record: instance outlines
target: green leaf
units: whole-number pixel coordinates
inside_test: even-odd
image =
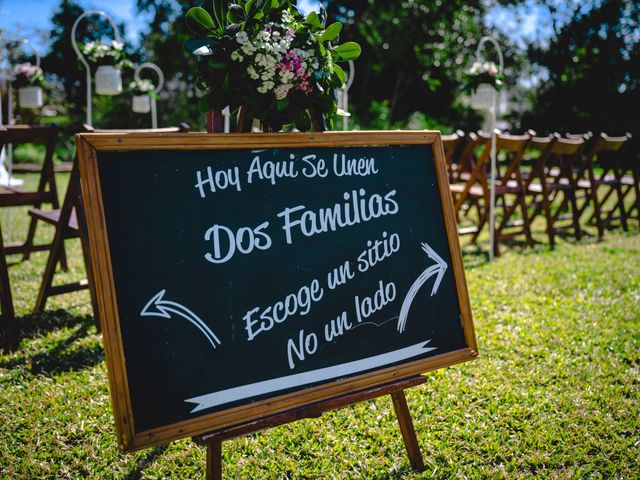
[[[355,42],[347,42],[343,44],[335,47],[332,51],[333,58],[335,62],[344,61],[351,61],[357,59],[361,53],[361,49],[360,45]]]
[[[246,3],[245,7],[245,11],[248,17],[252,17],[252,14],[256,4],[256,0],[250,0]]]
[[[220,28],[224,28],[226,25],[227,14],[228,8],[228,0],[212,0],[214,16]]]
[[[343,86],[346,80],[346,74],[344,70],[337,64],[333,64],[334,70],[334,74],[337,75],[340,81],[340,85]]]
[[[276,102],[276,106],[278,111],[283,111],[287,109],[289,105],[289,100],[285,98],[286,99],[278,100]]]
[[[206,113],[210,111],[211,107],[208,95],[203,95],[198,101],[198,108],[201,114],[202,113]]]
[[[326,29],[319,39],[322,42],[332,41],[336,39],[340,33],[343,25],[339,22],[335,22],[328,27]]]
[[[273,5],[272,0],[265,0],[264,3],[264,5],[262,7],[262,11],[265,16],[265,17],[269,15],[273,7]]]
[[[188,10],[185,18],[188,28],[195,34],[201,36],[209,36],[220,32],[209,13],[204,8],[198,7],[193,7]]]
[[[243,23],[246,19],[246,15],[244,9],[238,5],[231,5],[227,13],[227,20],[232,23],[238,24]]]
[[[323,27],[317,14],[315,11],[311,11],[306,18],[305,23],[310,27],[313,32],[318,31],[322,29]]]
[[[184,44],[185,50],[192,54],[204,56],[212,55],[214,52],[212,41],[208,39],[188,39]]]

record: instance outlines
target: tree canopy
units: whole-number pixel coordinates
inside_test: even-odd
[[[329,19],[344,23],[339,42],[357,41],[364,49],[356,64],[355,82],[350,92],[350,108],[355,117],[351,124],[361,128],[433,127],[446,130],[479,128],[481,117],[465,104],[462,89],[463,74],[473,62],[477,43],[482,35],[491,34],[499,38],[506,55],[506,83],[512,97],[519,93],[516,111],[509,117],[514,129],[533,128],[540,132],[593,130],[620,133],[630,130],[639,136],[640,26],[640,7],[633,0],[601,0],[592,2],[545,0],[497,0],[490,2],[479,0],[392,0],[381,2],[366,0],[324,0]],[[190,36],[183,16],[189,8],[202,4],[202,0],[136,0],[137,12],[148,22],[135,49],[128,47],[128,52],[135,62],[152,61],[161,67],[168,82],[159,101],[159,119],[162,126],[188,120],[195,128],[203,128],[203,120],[197,106],[196,59],[184,50],[183,43]],[[75,129],[84,120],[85,74],[72,49],[70,35],[72,24],[83,11],[79,4],[71,0],[61,0],[54,13],[48,53],[43,60],[44,70],[59,88]],[[487,11],[497,4],[522,12],[525,7],[543,9],[552,33],[545,42],[531,40],[524,46],[514,38],[515,33],[496,24],[492,30],[487,26]],[[147,127],[149,118],[131,113],[128,95],[115,97],[95,97],[96,124],[105,127]],[[110,32],[110,25],[100,20],[81,23],[78,32],[81,42],[99,38]],[[126,84],[133,72],[125,73]]]

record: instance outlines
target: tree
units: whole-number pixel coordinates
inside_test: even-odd
[[[53,15],[49,49],[47,54],[42,60],[43,69],[46,74],[54,76],[54,80],[62,86],[63,97],[70,120],[70,133],[78,131],[85,118],[86,92],[86,73],[84,67],[79,63],[71,41],[71,31],[76,19],[85,11],[80,5],[71,0],[62,0]],[[95,96],[94,103],[99,108],[94,108],[95,115],[94,122],[102,127],[121,127],[125,126],[132,127],[137,119],[131,113],[130,108],[123,108],[124,103],[128,104],[128,99],[113,97],[103,97]],[[80,44],[105,37],[113,39],[113,30],[109,22],[101,16],[87,17],[78,24],[76,37]],[[131,59],[135,61],[139,58],[129,47],[125,46],[126,51]],[[125,24],[119,24],[118,28],[122,37],[125,38]],[[131,76],[131,72],[127,72],[126,79]],[[117,116],[112,113],[114,109],[118,112]]]
[[[170,0],[137,0],[137,8],[139,13],[151,13],[152,17],[148,30],[145,34],[141,50],[145,51],[148,59],[159,66],[168,80],[167,85],[162,94],[162,104],[171,105],[171,108],[159,109],[159,123],[165,125],[176,125],[185,120],[198,130],[204,128],[204,119],[198,108],[196,82],[196,57],[187,53],[183,46],[184,42],[193,36],[185,24],[185,15],[188,9],[203,3],[199,0],[188,0],[177,2]]]
[[[373,2],[366,0],[328,0],[327,5],[328,16],[336,18],[346,24],[342,40],[355,40],[363,46],[363,53],[356,66],[355,82],[351,95],[355,109],[361,118],[367,118],[372,102],[387,102],[389,110],[389,120],[391,124],[405,119],[415,111],[427,112],[430,118],[436,118],[442,123],[454,124],[464,127],[475,122],[455,101],[458,96],[462,73],[469,65],[478,40],[483,31],[482,24],[483,4],[480,0],[470,1],[454,0],[450,1],[430,0],[423,1],[391,0],[383,2]]]
[[[576,8],[571,19],[558,32],[547,47],[536,46],[530,47],[530,55],[533,61],[541,70],[542,82],[533,99],[535,107],[523,117],[525,123],[542,132],[553,131],[601,131],[617,135],[631,130],[637,140],[640,136],[640,39],[640,6],[632,0],[604,0],[587,12]]]

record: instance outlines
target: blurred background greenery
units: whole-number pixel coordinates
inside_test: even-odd
[[[497,38],[504,48],[506,81],[501,111],[503,129],[516,132],[534,128],[538,133],[600,131],[615,135],[629,131],[640,139],[640,3],[630,0],[385,0],[327,0],[322,3],[330,18],[344,22],[341,41],[355,40],[363,46],[363,53],[356,63],[355,81],[349,93],[352,129],[439,129],[446,133],[457,129],[474,130],[482,126],[482,116],[468,106],[468,99],[461,87],[464,73],[474,60],[476,46],[481,36],[489,34]],[[168,80],[158,102],[159,126],[170,126],[186,121],[196,130],[204,130],[204,120],[197,107],[198,92],[194,85],[195,67],[194,57],[185,52],[182,45],[188,34],[183,15],[192,6],[201,4],[202,0],[131,0],[134,15],[139,21],[138,44],[126,43],[127,54],[136,63],[151,61],[160,66]],[[50,31],[42,32],[43,66],[48,82],[47,94],[48,116],[26,110],[17,110],[17,123],[56,122],[63,126],[66,140],[81,127],[85,117],[85,74],[71,46],[70,33],[74,21],[85,9],[73,0],[55,0]],[[130,92],[114,97],[94,95],[94,126],[102,128],[149,128],[149,116],[132,113]],[[111,36],[111,28],[105,20],[93,16],[90,21],[79,24],[78,39],[82,42]],[[9,38],[7,18],[0,23],[0,35],[4,29],[5,43]],[[125,88],[134,75],[131,68],[122,75]],[[525,25],[535,11],[537,24]],[[121,34],[126,35],[127,24],[119,23]],[[70,157],[63,144],[59,155]],[[29,160],[28,151],[17,157]],[[533,35],[523,35],[523,29],[533,31]],[[308,0],[303,4],[319,6]]]

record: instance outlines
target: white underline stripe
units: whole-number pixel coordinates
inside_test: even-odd
[[[414,357],[436,349],[436,347],[429,348],[425,347],[431,340],[428,340],[414,345],[390,352],[371,357],[337,365],[245,385],[186,399],[185,402],[194,403],[198,405],[190,412],[193,413],[216,406],[236,401],[286,389],[344,376],[383,366]]]

